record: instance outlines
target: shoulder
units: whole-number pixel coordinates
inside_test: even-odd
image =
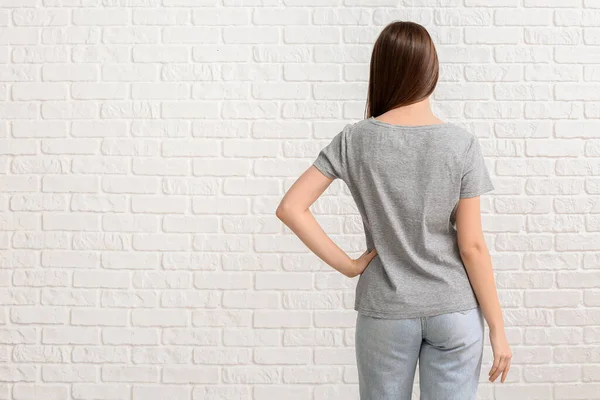
[[[373,125],[367,119],[358,120],[353,122],[346,123],[341,132],[341,133],[345,138],[346,140],[350,140],[353,136],[356,137],[361,135],[361,133],[368,132],[373,130]]]
[[[360,120],[355,122],[351,122],[341,125],[341,129],[339,129],[337,133],[332,140],[338,141],[344,144],[351,140],[352,136],[357,134],[361,129],[363,120]]]
[[[443,130],[442,134],[442,138],[445,143],[456,151],[457,155],[464,155],[477,141],[477,136],[471,132],[467,129],[459,125],[452,123],[447,123],[447,129]]]
[[[347,126],[354,128],[358,128],[363,127],[368,124],[369,124],[369,121],[366,119],[360,119],[362,120],[357,120],[353,122],[347,124]]]
[[[476,138],[476,136],[466,128],[462,126],[458,125],[454,123],[447,123],[447,127],[448,127],[445,131],[445,133],[452,136],[455,140],[457,142],[465,144],[471,144]]]
[[[358,120],[358,121],[346,123],[343,128],[342,131],[345,135],[350,135],[354,132],[361,129],[361,128],[364,124],[364,120]]]

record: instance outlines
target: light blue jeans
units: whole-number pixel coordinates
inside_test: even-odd
[[[481,368],[484,339],[484,319],[480,307],[427,317],[404,319],[384,319],[371,317],[358,313],[356,324],[355,344],[361,400],[411,400],[417,361],[419,366],[419,378],[420,400],[475,400]]]

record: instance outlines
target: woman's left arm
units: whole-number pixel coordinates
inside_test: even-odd
[[[338,246],[328,236],[316,220],[309,208],[334,180],[325,175],[312,164],[288,190],[281,201],[276,211],[276,216],[297,235],[304,244],[321,259],[330,266],[348,277],[354,277],[362,273],[377,252],[375,248],[370,252],[365,251],[358,259],[352,259]]]

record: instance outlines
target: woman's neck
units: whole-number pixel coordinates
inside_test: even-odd
[[[445,122],[435,116],[430,107],[429,97],[424,100],[405,106],[399,107],[388,111],[378,116],[374,116],[379,120],[388,123],[405,125],[428,124],[442,123]]]

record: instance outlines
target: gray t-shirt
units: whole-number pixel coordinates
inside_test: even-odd
[[[312,164],[328,177],[341,179],[348,187],[362,217],[367,249],[377,248],[378,253],[360,276],[356,287],[355,310],[366,315],[382,318],[415,318],[474,308],[479,305],[471,286],[459,252],[455,222],[455,213],[459,198],[475,197],[494,189],[477,137],[459,126],[450,123],[422,126],[399,126],[368,118],[345,126],[318,155]]]

